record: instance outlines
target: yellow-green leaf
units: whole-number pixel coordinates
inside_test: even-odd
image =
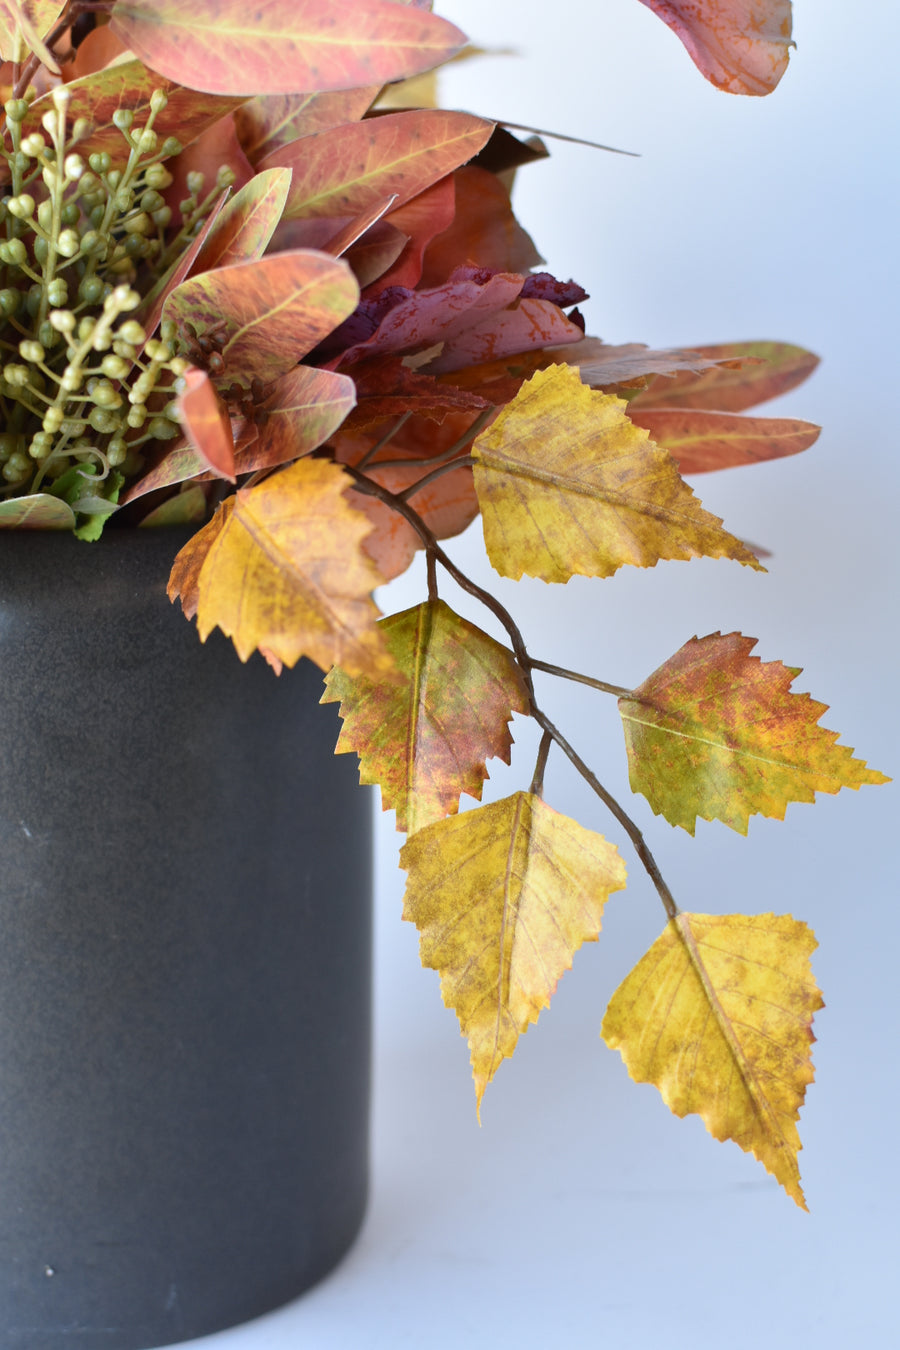
[[[645,795],[656,813],[693,834],[697,818],[719,819],[740,833],[747,833],[749,816],[757,813],[782,820],[790,801],[814,802],[816,792],[836,793],[842,788],[890,781],[855,757],[851,748],[836,744],[838,734],[816,725],[828,706],[789,689],[799,670],[749,655],[757,640],[740,634],[715,634],[691,639],[634,691],[634,698],[618,700],[626,738],[632,789]]]
[[[422,964],[440,971],[443,1002],[456,1010],[462,1033],[468,1039],[478,1108],[486,1087],[504,1058],[513,1055],[518,1039],[546,1006],[581,944],[597,939],[608,894],[626,886],[626,867],[613,844],[556,812],[531,793],[518,792],[507,799],[444,819],[415,833],[401,849],[401,866],[409,873],[403,915],[419,929]]]
[[[482,512],[485,543],[491,563],[500,574],[518,580],[524,572],[550,582],[565,582],[574,574],[608,577],[624,564],[648,567],[663,559],[686,559],[697,556],[728,557],[762,570],[757,558],[742,542],[722,529],[720,519],[706,512],[680,475],[673,459],[627,418],[625,401],[593,390],[582,383],[578,371],[563,364],[536,373],[473,444],[475,486]]]
[[[196,598],[198,632],[203,641],[216,626],[232,638],[240,659],[246,661],[255,649],[262,649],[285,665],[292,666],[305,654],[327,671],[335,663],[354,673],[364,671],[391,677],[394,667],[376,623],[379,614],[370,594],[383,578],[360,547],[370,528],[369,521],[349,504],[344,495],[353,482],[335,463],[307,458],[226,500],[214,520],[179,553],[169,588],[170,597],[184,593],[186,610]]]
[[[0,503],[0,529],[73,529],[75,525],[75,516],[70,506],[59,498],[47,493],[37,493],[22,497],[6,499]]]
[[[63,7],[62,0],[0,0],[0,60],[23,63],[29,51],[38,56],[44,66],[57,76],[60,72],[58,64],[43,40],[50,32]]]
[[[360,782],[381,785],[383,809],[396,809],[397,828],[412,833],[456,810],[463,791],[480,800],[488,757],[495,756],[508,763],[512,741],[508,726],[512,713],[528,710],[528,692],[511,652],[439,601],[427,602],[382,620],[379,625],[402,679],[389,685],[363,675],[353,678],[338,668],[328,674],[322,703],[340,701],[343,724],[336,752],[356,752],[360,758]]]
[[[801,1144],[796,1125],[807,1086],[814,1078],[811,1056],[813,1014],[824,1004],[811,972],[809,958],[817,943],[809,927],[789,916],[704,915],[683,913],[669,922],[663,933],[614,993],[602,1024],[602,1037],[611,1048],[619,1050],[634,1081],[654,1084],[671,1110],[680,1117],[699,1113],[712,1137],[733,1140],[745,1151],[751,1152],[805,1210],[797,1157]]]

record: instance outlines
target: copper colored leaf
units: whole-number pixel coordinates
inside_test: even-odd
[[[702,639],[692,638],[634,691],[634,698],[618,700],[627,743],[631,788],[647,797],[654,812],[693,834],[697,817],[720,820],[745,835],[752,813],[782,819],[790,801],[814,802],[816,792],[836,793],[842,788],[890,781],[854,757],[851,748],[836,744],[838,734],[816,725],[828,706],[789,689],[799,670],[749,655],[757,640],[738,634],[714,633]]]
[[[489,137],[493,123],[469,114],[434,110],[418,110],[398,113],[340,126],[283,147],[260,162],[260,168],[289,167],[294,174],[285,217],[356,215],[389,194],[398,193],[398,207],[473,157]]]
[[[290,183],[290,172],[286,170],[271,170],[256,175],[223,205],[199,252],[194,270],[199,272],[226,267],[238,262],[254,261],[262,257],[274,233],[284,208]]]
[[[229,498],[220,509],[219,528],[211,540],[204,530],[179,554],[189,599],[194,585],[193,551],[204,555],[196,580],[197,624],[201,641],[217,626],[231,638],[242,661],[259,647],[290,668],[305,654],[325,670],[338,663],[353,675],[363,672],[391,677],[393,666],[377,624],[378,612],[370,594],[383,578],[359,547],[370,527],[364,516],[352,508],[345,495],[352,482],[333,462],[306,458]]]
[[[408,237],[386,220],[381,220],[347,250],[344,256],[362,289],[381,278],[402,255],[408,242]],[[307,222],[292,222],[292,224],[303,224]]]
[[[608,388],[652,375],[671,374],[682,371],[701,372],[715,367],[719,361],[701,355],[693,349],[652,349],[637,343],[617,345],[608,344],[595,337],[583,337],[581,343],[558,353],[548,352],[545,359],[548,363],[560,360],[578,368],[584,383],[597,388]]]
[[[164,306],[168,297],[193,271],[207,239],[214,227],[229,195],[226,188],[214,203],[198,231],[186,249],[173,262],[168,269],[145,294],[136,315],[145,330],[147,341],[154,334],[160,322]]]
[[[343,726],[335,752],[356,752],[360,758],[360,782],[380,785],[383,809],[396,810],[397,828],[411,833],[457,810],[461,792],[480,800],[487,769],[485,759],[496,756],[508,764],[512,742],[508,727],[512,712],[527,712],[529,701],[523,678],[510,652],[438,599],[381,620],[379,625],[403,680],[389,685],[363,675],[353,678],[337,668],[326,677],[326,693],[321,702],[340,702]]]
[[[694,349],[698,356],[724,363],[696,373],[681,371],[670,377],[657,377],[631,401],[630,408],[674,407],[717,410],[736,413],[785,393],[805,380],[819,364],[819,357],[801,347],[778,342],[748,342],[698,347]]]
[[[669,452],[676,461],[682,474],[691,474],[756,463],[788,456],[804,451],[817,440],[820,428],[807,422],[788,418],[766,418],[688,408],[634,408],[630,402],[628,412],[633,423],[646,429],[654,441]]]
[[[602,1024],[602,1037],[611,1048],[619,1050],[633,1080],[655,1085],[675,1115],[699,1114],[713,1138],[733,1141],[763,1164],[801,1208],[805,1208],[797,1157],[801,1144],[796,1125],[807,1087],[814,1078],[811,1056],[813,1015],[824,1005],[808,961],[817,944],[811,929],[787,915],[709,915],[681,913],[673,920],[613,995]]]
[[[191,444],[198,452],[205,467],[219,477],[235,482],[235,457],[231,424],[228,413],[206,371],[191,367],[183,376],[184,386],[176,401],[178,418]]]
[[[358,215],[348,220],[323,246],[323,250],[333,257],[339,257],[346,253],[366,232],[380,221],[396,202],[396,194],[392,194],[373,203]]]
[[[295,140],[361,118],[378,94],[379,85],[371,85],[360,88],[312,94],[260,95],[249,100],[235,112],[235,121],[238,135],[249,161],[255,165],[266,155]]]
[[[152,68],[178,82],[210,92],[254,96],[264,89],[272,93],[299,93],[341,89],[396,80],[435,66],[461,48],[466,38],[456,27],[432,14],[384,0],[258,0],[251,6],[244,0],[193,0],[188,6],[181,0],[116,0],[111,23],[116,35]]]
[[[238,105],[242,99],[215,96],[180,87],[163,78],[136,59],[119,63],[67,84],[70,99],[66,116],[71,127],[77,119],[85,119],[91,129],[78,144],[78,151],[85,157],[94,152],[107,151],[115,163],[127,160],[130,150],[128,141],[111,119],[118,109],[133,111],[137,126],[144,126],[150,113],[150,98],[155,89],[162,88],[168,96],[168,104],[155,118],[153,128],[161,141],[171,134],[185,146]],[[23,134],[41,130],[43,114],[55,107],[49,92],[33,102],[22,125]]]
[[[388,222],[402,233],[407,241],[403,250],[388,271],[378,275],[377,285],[370,288],[368,295],[379,292],[387,286],[416,287],[420,283],[425,252],[432,240],[444,230],[454,218],[456,199],[453,175],[446,175],[401,206],[391,210]],[[448,271],[437,280],[442,283],[463,258],[457,255]]]
[[[731,94],[767,95],[777,86],[787,66],[791,46],[792,14],[791,0],[641,0],[675,31],[700,71],[713,84]]]
[[[430,242],[425,253],[421,282],[422,286],[433,286],[443,282],[462,261],[491,269],[513,272],[526,272],[543,261],[530,237],[518,223],[513,214],[508,191],[495,175],[480,167],[469,165],[457,170],[453,177],[456,195],[456,213],[445,229]]]
[[[354,384],[348,377],[302,365],[298,365],[276,381],[267,394],[258,437],[235,457],[236,472],[240,474],[275,467],[309,453],[318,447],[340,426],[355,403]]]
[[[199,335],[218,329],[224,332],[221,353],[226,365],[219,382],[227,387],[234,381],[248,385],[255,376],[267,382],[286,372],[353,311],[358,299],[358,285],[346,264],[314,251],[299,250],[272,255],[189,278],[167,297],[163,317],[173,319],[182,331],[191,323]]]
[[[422,964],[440,972],[443,1002],[455,1010],[469,1045],[478,1106],[502,1059],[513,1055],[518,1039],[546,1006],[581,944],[598,939],[606,898],[626,885],[626,868],[613,844],[556,812],[531,793],[519,792],[508,798],[440,821],[414,833],[400,852],[401,865],[408,873],[403,917],[415,923],[419,933]]]
[[[679,474],[673,459],[627,418],[624,401],[589,389],[570,367],[555,366],[535,374],[476,441],[472,449],[476,490],[481,507],[486,547],[491,563],[500,574],[518,580],[524,572],[547,581],[566,582],[572,575],[609,576],[622,565],[653,566],[662,559],[686,559],[696,556],[728,557],[759,569],[760,563],[740,541],[723,530],[719,519],[706,512]]]
[[[75,514],[66,502],[50,494],[43,492],[0,502],[0,529],[73,529],[76,523]]]
[[[405,413],[417,414],[441,423],[449,412],[467,410],[479,411],[491,405],[479,396],[439,381],[431,375],[410,370],[403,365],[401,358],[388,356],[361,363],[354,368],[358,403],[346,422],[347,429],[365,429],[400,418]]]

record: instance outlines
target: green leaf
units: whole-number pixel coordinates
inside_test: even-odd
[[[0,529],[44,529],[70,530],[74,528],[76,521],[75,514],[67,503],[48,493],[44,492],[17,498],[8,499],[0,503]]]

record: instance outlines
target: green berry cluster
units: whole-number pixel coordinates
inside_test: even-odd
[[[0,208],[0,499],[43,492],[63,496],[77,512],[80,497],[90,498],[92,512],[109,513],[124,483],[140,473],[153,446],[180,434],[174,399],[187,362],[178,352],[174,324],[162,323],[158,336],[149,335],[134,312],[188,245],[230,174],[221,171],[214,190],[201,200],[203,175],[188,175],[189,197],[180,204],[181,225],[173,236],[172,212],[161,194],[174,180],[164,162],[183,149],[175,137],[159,138],[152,125],[168,101],[163,90],[154,91],[145,125],[137,127],[131,110],[118,109],[112,120],[126,142],[118,162],[105,150],[81,155],[77,147],[91,132],[83,118],[67,128],[68,89],[62,85],[51,92],[52,107],[41,118],[43,132],[23,130],[31,108],[28,98],[5,102],[8,144],[0,149],[8,164],[10,186]]]

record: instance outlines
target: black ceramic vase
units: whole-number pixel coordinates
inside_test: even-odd
[[[366,1194],[370,1016],[370,836],[368,796],[357,787],[354,762],[332,756],[338,728],[333,707],[320,707],[321,673],[305,663],[277,679],[258,656],[244,666],[218,632],[205,645],[164,593],[169,567],[181,540],[164,531],[110,531],[95,545],[52,534],[0,534],[0,1343],[2,1350],[139,1350],[200,1336],[256,1316],[293,1298],[330,1269],[350,1245],[361,1223]]]

